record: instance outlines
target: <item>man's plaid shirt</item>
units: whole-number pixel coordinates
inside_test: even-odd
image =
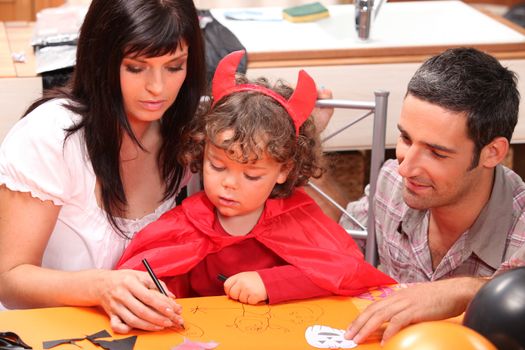
[[[375,216],[376,232],[381,269],[399,282],[405,283],[431,281],[454,276],[491,276],[511,268],[525,265],[525,184],[521,178],[511,170],[501,165],[497,167],[492,193],[490,199],[471,228],[458,239],[444,257],[435,270],[433,270],[427,235],[429,218],[429,211],[413,210],[404,203],[402,195],[403,187],[403,179],[398,173],[398,164],[396,160],[389,160],[384,164],[379,175],[375,197]],[[360,222],[366,224],[368,208],[368,185],[364,197],[358,201],[349,203],[346,209]],[[360,229],[349,219],[343,215],[340,222],[346,229]]]

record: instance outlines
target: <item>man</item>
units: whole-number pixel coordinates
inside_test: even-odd
[[[385,322],[389,322],[383,336],[383,342],[408,324],[424,321],[443,319],[461,314],[480,287],[494,274],[525,263],[525,185],[518,175],[500,164],[508,153],[510,140],[517,121],[519,100],[515,74],[504,67],[493,57],[471,48],[457,48],[448,50],[426,61],[417,71],[409,83],[398,125],[400,134],[396,148],[397,161],[392,160],[385,162],[378,179],[374,206],[380,268],[400,283],[424,282],[399,291],[387,298],[372,304],[355,320],[351,323],[345,336],[359,343]],[[365,197],[358,201],[350,203],[347,208],[360,222],[366,223],[369,199]],[[340,221],[345,228],[355,228],[350,220],[344,217]]]

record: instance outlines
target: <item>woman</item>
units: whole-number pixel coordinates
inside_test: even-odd
[[[148,330],[157,330],[181,324],[180,307],[173,299],[160,294],[147,273],[127,270],[111,271],[124,250],[127,240],[136,232],[175,205],[175,196],[189,178],[177,158],[181,132],[194,115],[205,85],[205,74],[202,36],[192,0],[93,0],[82,25],[78,42],[76,70],[68,88],[53,91],[34,103],[6,137],[0,151],[0,300],[6,307],[19,308],[71,305],[84,306],[101,306],[109,316],[114,331],[124,333],[133,327]]]

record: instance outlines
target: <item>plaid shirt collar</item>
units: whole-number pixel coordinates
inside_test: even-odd
[[[457,250],[461,250],[465,259],[473,253],[481,260],[496,270],[500,266],[504,255],[507,236],[493,234],[497,232],[509,232],[515,220],[512,219],[513,195],[512,188],[506,179],[502,166],[498,165],[495,170],[495,177],[491,197],[480,213],[478,217],[470,229],[463,234],[454,245],[448,254],[454,254]],[[398,233],[409,236],[421,234],[421,232],[428,232],[429,210],[414,210],[406,205],[398,229]]]

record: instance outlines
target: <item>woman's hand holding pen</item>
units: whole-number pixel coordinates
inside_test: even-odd
[[[236,274],[226,279],[224,283],[224,289],[225,293],[229,298],[240,301],[240,302],[253,305],[267,300],[268,296],[265,286],[259,274],[254,271],[249,271]]]
[[[93,283],[90,287],[94,296],[110,318],[110,323],[113,330],[118,333],[127,333],[133,328],[152,331],[182,325],[183,321],[181,315],[182,307],[174,300],[174,296],[170,294],[166,296],[159,292],[154,282],[147,272],[129,270],[105,271],[100,271],[97,283]],[[165,284],[163,289],[167,290]]]

